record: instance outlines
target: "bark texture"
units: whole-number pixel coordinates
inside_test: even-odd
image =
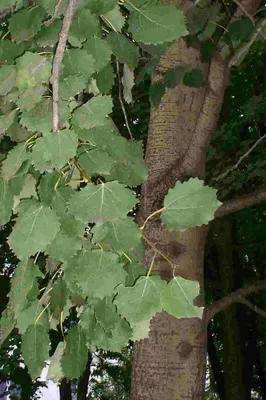
[[[158,108],[152,109],[151,114],[146,154],[146,160],[149,172],[147,184],[143,185],[141,196],[141,206],[137,221],[141,225],[150,214],[161,208],[163,200],[169,188],[173,187],[177,180],[183,181],[193,176],[205,177],[205,151],[211,135],[218,121],[228,77],[228,69],[216,53],[209,65],[201,62],[200,49],[196,47],[188,47],[185,39],[180,39],[170,47],[160,61],[154,81],[160,81],[164,72],[178,65],[188,64],[193,68],[201,68],[205,77],[205,85],[199,89],[195,89],[183,86],[167,90]],[[177,319],[163,312],[156,315],[151,322],[149,338],[141,341],[136,345],[132,376],[131,400],[200,400],[204,391],[206,346],[206,331],[198,318],[184,319]],[[157,254],[152,272],[159,274],[167,280],[178,274],[187,279],[199,281],[203,290],[202,264],[207,227],[194,228],[183,232],[170,232],[163,227],[158,218],[154,217],[146,225],[144,234],[153,247],[146,245],[145,260],[148,267],[154,255],[155,248],[165,255],[170,262]],[[180,4],[185,11],[189,1],[183,0]],[[196,304],[203,305],[202,299]],[[167,0],[163,3],[171,3],[171,0]],[[253,1],[255,9],[258,5]]]

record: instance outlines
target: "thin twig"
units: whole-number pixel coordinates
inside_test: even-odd
[[[239,59],[248,52],[249,49],[253,44],[257,38],[259,34],[263,37],[264,40],[266,40],[266,39],[265,35],[262,35],[262,31],[264,27],[266,24],[266,18],[264,19],[263,19],[258,23],[257,28],[253,34],[251,38],[247,43],[245,42],[242,43],[242,44],[233,56],[229,61],[228,64],[230,68],[238,63]]]
[[[260,281],[258,282],[250,285],[246,287],[241,288],[233,292],[219,300],[209,305],[205,308],[205,318],[206,322],[208,322],[218,313],[227,308],[232,304],[239,301],[239,299],[240,299],[252,293],[257,292],[261,290],[265,290],[266,288],[266,281]]]
[[[253,311],[262,316],[262,317],[266,317],[266,311],[263,310],[259,308],[255,305],[254,305],[246,299],[242,298],[238,298],[240,299],[237,299],[237,302],[245,305]]]
[[[134,140],[134,138],[129,124],[127,115],[123,101],[121,86],[121,82],[119,68],[119,63],[117,59],[116,60],[117,72],[118,80],[119,98],[119,99],[123,113],[127,129],[129,133],[131,141],[132,140]]]
[[[256,27],[256,23],[254,18],[253,17],[246,9],[241,3],[241,2],[237,0],[233,0],[238,7],[238,8],[242,10],[245,15],[249,18],[252,23],[254,27]],[[266,41],[266,37],[262,31],[258,32],[262,38]]]
[[[213,181],[219,181],[222,179],[223,179],[233,171],[238,168],[242,161],[247,157],[248,157],[251,152],[266,138],[266,134],[265,134],[257,140],[247,152],[240,157],[236,164],[229,169],[224,173],[223,173],[216,178],[213,179]]]
[[[53,63],[52,75],[50,81],[52,85],[53,89],[53,132],[59,131],[60,127],[60,97],[59,82],[60,70],[61,64],[63,59],[67,41],[69,30],[71,25],[75,10],[76,5],[79,0],[70,0],[67,8],[63,23],[62,29],[59,35],[59,39]]]
[[[54,14],[52,16],[49,20],[44,23],[45,26],[50,26],[53,22],[59,15],[60,8],[64,1],[65,0],[59,0],[55,8]]]

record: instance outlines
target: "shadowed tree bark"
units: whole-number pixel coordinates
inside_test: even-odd
[[[182,86],[167,90],[156,110],[152,107],[146,153],[146,160],[148,167],[148,181],[142,186],[140,208],[137,218],[138,224],[143,224],[147,217],[160,208],[167,192],[178,180],[182,181],[194,176],[205,178],[205,154],[207,145],[218,120],[228,79],[228,70],[217,53],[215,53],[210,64],[202,63],[200,49],[197,45],[189,47],[185,40],[181,38],[169,48],[161,58],[157,71],[153,78],[154,83],[160,81],[167,70],[179,65],[187,64],[194,68],[200,68],[203,72],[206,84],[199,89]],[[198,318],[184,319],[177,319],[162,311],[153,318],[148,339],[141,340],[136,346],[133,364],[131,400],[192,400],[201,399],[204,390],[207,335],[205,327]],[[153,249],[146,245],[145,257],[146,265],[149,266],[154,255],[154,247],[167,256],[172,265],[176,266],[175,270],[161,258],[157,254],[154,263],[154,271],[165,279],[171,279],[174,274],[200,283],[203,299],[203,282],[202,265],[207,227],[196,227],[183,232],[170,232],[163,227],[158,218],[154,217],[146,225],[144,234],[153,245]],[[243,4],[250,14],[259,7],[260,1],[244,0]],[[185,11],[189,2],[185,0],[178,5]],[[165,4],[173,1],[165,0]]]

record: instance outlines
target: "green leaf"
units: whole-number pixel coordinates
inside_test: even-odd
[[[127,319],[131,326],[133,326],[142,321],[151,319],[156,313],[161,311],[162,307],[161,302],[161,295],[163,284],[163,282],[159,276],[153,276],[149,277],[140,277],[133,287],[125,287],[121,285],[117,288],[117,295],[114,301],[120,314]]]
[[[50,257],[48,257],[46,261],[45,268],[46,272],[51,275],[53,275],[56,271],[61,263],[55,260],[54,260]]]
[[[109,94],[114,84],[114,72],[111,63],[109,63],[96,74],[96,78],[97,86],[101,94]]]
[[[16,323],[16,321],[14,318],[14,314],[12,309],[8,308],[7,308],[2,312],[0,322],[0,349],[15,327]]]
[[[39,300],[35,300],[27,305],[27,307],[22,309],[17,315],[17,323],[16,325],[19,330],[20,334],[24,334],[30,325],[34,325],[34,324],[43,326],[47,331],[49,328],[49,323],[47,311],[45,311]]]
[[[180,277],[174,277],[168,284],[164,286],[162,293],[162,306],[165,311],[177,318],[188,318],[197,317],[201,318],[203,311],[203,307],[198,307],[193,305],[193,301],[199,294],[199,284],[198,282],[186,280]]]
[[[52,129],[52,103],[51,98],[43,98],[38,104],[28,111],[23,111],[21,115],[21,119],[20,121],[21,125],[25,126],[28,130],[34,132],[36,131],[44,133]],[[64,126],[70,125],[67,123],[70,115],[70,110],[67,106],[65,102],[61,101],[60,105],[61,117],[61,121]],[[1,121],[0,124],[1,127]]]
[[[12,65],[5,65],[0,68],[0,85],[1,83],[0,90],[0,96],[3,96],[10,92],[13,88],[14,87],[17,73],[15,67]]]
[[[103,96],[99,95],[99,96],[93,98],[83,105],[75,110],[73,114],[73,124],[83,129],[87,129],[99,126],[103,126],[105,124],[105,120],[106,116],[112,112],[113,105],[112,101],[111,96]]]
[[[50,293],[50,306],[53,314],[55,318],[59,318],[61,313],[63,310],[66,304],[69,292],[65,282],[63,279],[58,279],[54,285],[51,292]]]
[[[65,52],[63,60],[62,69],[62,78],[66,77],[70,75],[77,75],[75,74],[81,75],[88,80],[95,71],[95,60],[92,54],[89,54],[86,50],[82,49],[70,49]]]
[[[123,269],[123,265],[119,261],[118,257],[114,253],[106,252],[102,250],[89,250],[79,256],[72,266],[72,277],[69,276],[69,280],[74,279],[77,285],[81,290],[82,293],[86,295],[92,295],[101,298],[111,295],[115,287],[121,283],[124,282],[126,273]]]
[[[8,240],[9,244],[19,258],[24,259],[29,256],[34,254],[38,251],[44,251],[47,247],[54,239],[60,228],[60,224],[54,211],[40,203],[29,200],[29,205],[27,209],[21,212],[14,228]]]
[[[16,4],[17,0],[1,0],[0,3],[0,9],[1,11],[13,6]]]
[[[29,131],[25,128],[23,127],[15,120],[8,130],[6,132],[6,136],[9,136],[12,141],[15,142],[19,143],[24,142],[32,136],[34,135],[34,133]]]
[[[190,87],[199,88],[203,85],[204,81],[204,77],[202,72],[201,70],[197,68],[185,73],[185,75],[183,80],[183,84]]]
[[[148,338],[150,329],[150,320],[145,320],[147,321],[142,321],[134,326],[133,329],[132,341],[137,341],[143,339]]]
[[[4,179],[0,178],[0,205],[1,203],[0,212],[0,225],[2,225],[6,224],[9,220],[12,214],[12,209],[14,201],[14,197],[15,193],[10,184],[11,183],[7,183]]]
[[[11,126],[14,122],[17,116],[17,110],[14,110],[7,114],[0,116],[0,137],[1,135],[1,134],[5,134],[6,132]]]
[[[125,286],[134,286],[134,285],[139,277],[142,276],[146,276],[147,272],[147,269],[141,264],[137,262],[130,262],[125,268],[125,270],[127,274],[125,282]]]
[[[99,30],[99,25],[97,17],[91,14],[90,10],[83,8],[77,10],[74,16],[73,22],[72,22],[69,33],[68,40],[71,45],[75,47],[81,47],[83,42],[88,39],[97,34]]]
[[[73,97],[84,90],[87,86],[87,79],[83,77],[85,76],[79,75],[70,75],[60,81],[60,94],[61,98],[67,100],[72,97]]]
[[[6,159],[2,162],[1,173],[2,177],[7,181],[16,175],[16,174],[20,168],[23,162],[28,159],[28,154],[27,149],[25,143],[21,143],[21,144],[16,145],[8,154]]]
[[[88,358],[88,350],[86,346],[86,337],[85,333],[82,328],[78,325],[77,325],[70,328],[67,335],[66,340],[66,348],[61,362],[61,366],[65,377],[68,379],[78,379],[82,374],[86,366]]]
[[[38,278],[43,276],[37,265],[35,265],[32,259],[30,259],[19,263],[17,267],[11,280],[11,289],[9,295],[9,305],[13,308],[16,319],[20,313],[21,313],[22,309],[28,306],[28,302],[27,297],[36,282]]]
[[[64,262],[68,260],[73,256],[80,250],[82,246],[82,242],[80,238],[71,237],[66,235],[61,232],[59,232],[52,243],[47,247],[46,252],[48,254],[55,260],[61,261]]]
[[[20,96],[16,102],[19,108],[23,111],[28,111],[32,109],[36,104],[42,101],[42,97],[44,93],[47,89],[48,88],[43,85],[39,85],[41,86],[36,86],[32,88],[30,88],[24,91]]]
[[[89,341],[94,337],[95,327],[97,325],[97,321],[95,315],[94,308],[90,305],[86,304],[82,313],[80,317],[80,324],[82,328],[86,331],[87,338]]]
[[[37,200],[38,198],[36,190],[36,185],[37,181],[36,180],[31,174],[27,174],[25,177],[25,181],[21,191],[20,191],[18,195],[15,196],[14,201],[13,210],[15,214],[17,212],[17,208],[21,200],[26,198],[35,197]]]
[[[85,171],[88,176],[92,176],[97,174],[100,175],[106,175],[110,174],[111,168],[113,163],[113,159],[107,154],[96,149],[89,150],[84,147],[84,151],[80,156],[78,159],[79,164],[84,171]]]
[[[58,383],[64,376],[61,365],[61,360],[65,351],[66,343],[64,342],[60,342],[57,347],[53,355],[50,360],[50,363],[47,376],[47,380],[51,380],[55,383]]]
[[[25,45],[23,43],[19,44],[16,43],[5,38],[5,40],[0,41],[0,58],[1,64],[8,63],[10,64],[13,63],[14,59],[19,56],[23,53],[25,49]]]
[[[128,218],[124,220],[120,220],[112,222],[106,222],[100,225],[96,225],[92,230],[93,236],[93,241],[102,245],[103,246],[107,246],[117,252],[122,252],[133,249],[138,246],[141,240],[141,232],[137,225],[134,222],[132,218]]]
[[[105,330],[112,330],[120,319],[118,314],[117,314],[115,305],[114,305],[110,299],[105,297],[101,300],[95,305],[95,316],[97,320]]]
[[[242,40],[247,40],[248,38],[254,30],[255,28],[250,19],[251,18],[245,17],[241,17],[233,22],[229,25],[227,34],[230,36],[231,40],[235,41]]]
[[[77,218],[83,221],[93,222],[97,222],[99,223],[107,221],[114,221],[120,219],[126,218],[127,213],[130,211],[137,201],[132,191],[128,189],[123,185],[116,182],[109,182],[111,183],[97,185],[89,184],[83,189],[72,196],[69,203],[69,211]]]
[[[112,331],[112,337],[107,339],[107,346],[106,346],[108,350],[116,352],[121,352],[122,348],[125,347],[132,336],[132,329],[127,321],[121,318]]]
[[[36,324],[30,326],[22,337],[21,351],[26,365],[32,378],[35,379],[39,376],[41,372],[44,367],[44,363],[49,357],[50,341],[49,336],[45,328],[40,325]]]
[[[78,141],[74,131],[68,129],[57,132],[45,132],[42,138],[37,139],[32,151],[32,160],[34,165],[42,172],[46,169],[46,163],[53,167],[58,168],[62,168],[69,160],[75,156],[78,143]],[[44,161],[44,165],[42,167],[42,161]],[[39,158],[42,153],[42,159]]]
[[[88,40],[84,45],[84,49],[96,60],[95,65],[95,69],[97,72],[99,71],[109,63],[111,58],[112,50],[107,41],[103,40],[100,38],[95,36]]]
[[[38,33],[35,37],[35,40],[38,45],[42,47],[54,47],[58,41],[60,30],[61,32],[62,25],[62,21],[58,20],[55,20],[51,25],[47,26],[42,26],[41,30]]]
[[[121,30],[123,27],[125,23],[125,18],[122,14],[118,5],[116,5],[113,9],[103,15],[102,16],[102,17],[107,24],[108,24],[110,28],[114,29],[119,32],[121,32]]]
[[[194,7],[190,7],[186,13],[186,17],[187,25],[190,35],[194,35],[203,29],[209,19],[209,7],[199,8],[201,7],[195,6]]]
[[[157,82],[153,84],[152,84],[149,91],[150,98],[152,103],[154,107],[158,107],[165,92],[165,85],[161,82]]]
[[[117,33],[112,32],[107,35],[106,41],[108,42],[112,49],[113,54],[117,57],[120,63],[124,63],[128,64],[133,70],[137,65],[138,64],[139,52],[138,47],[130,40],[121,34],[117,34]]]
[[[177,182],[174,188],[169,190],[164,201],[164,209],[161,215],[161,219],[162,221],[168,229],[181,230],[185,230],[191,227],[198,226],[206,224],[214,218],[214,214],[221,204],[217,199],[216,194],[216,190],[207,186],[204,186],[204,182],[196,178],[192,178],[188,181],[183,183]]]
[[[181,84],[183,81],[183,79],[187,70],[187,66],[183,65],[180,65],[168,71],[164,74],[164,82],[166,87],[169,88],[174,88]]]
[[[131,103],[133,101],[132,92],[132,88],[133,88],[135,83],[134,80],[135,80],[134,76],[134,72],[130,70],[129,66],[126,64],[124,64],[122,81],[123,87],[123,94],[124,98],[127,103]]]
[[[16,13],[14,13],[10,19],[9,26],[9,30],[14,40],[19,43],[24,41],[28,41],[32,39],[37,33],[40,29],[44,18],[46,14],[44,10],[40,7],[32,7],[34,8],[20,10]]]
[[[103,14],[107,12],[112,10],[117,4],[117,0],[87,0],[86,5],[92,13],[99,14]]]
[[[47,13],[48,14],[52,16],[53,14],[54,16],[55,9],[58,3],[58,0],[36,0],[35,3],[42,7]],[[58,19],[64,13],[68,4],[68,2],[67,0],[63,0],[59,5],[59,9],[57,15]]]
[[[51,61],[45,57],[35,53],[30,52],[26,52],[22,57],[18,58],[17,63],[17,67],[18,73],[17,71],[16,85],[20,91],[23,91],[43,83],[48,83],[51,75]]]
[[[156,44],[172,41],[188,34],[186,27],[184,14],[173,5],[155,4],[157,5],[145,5],[140,9],[133,12],[129,18],[129,29],[136,41],[138,41],[149,44],[149,43]]]

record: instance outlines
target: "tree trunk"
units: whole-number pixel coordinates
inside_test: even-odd
[[[92,356],[90,352],[88,354],[88,361],[85,370],[79,380],[77,394],[77,400],[85,400],[87,399],[88,385],[90,376],[91,364],[92,360]]]
[[[71,385],[71,381],[67,381],[66,379],[63,379],[60,385],[60,400],[72,400],[72,394]]]
[[[141,191],[141,208],[137,219],[140,224],[153,212],[161,207],[162,202],[169,188],[173,187],[177,179],[182,181],[191,176],[204,177],[205,167],[205,150],[220,113],[227,75],[227,70],[217,54],[210,65],[201,63],[200,49],[187,46],[183,39],[173,45],[162,58],[154,80],[159,81],[164,72],[177,65],[188,64],[193,68],[200,67],[205,75],[206,83],[202,88],[196,89],[183,86],[167,91],[157,110],[153,109],[151,115],[146,155],[149,172],[148,180]],[[184,319],[177,319],[164,312],[157,314],[152,320],[149,338],[139,342],[136,347],[133,366],[131,400],[163,400],[200,399],[204,390],[206,347],[206,332],[198,318]],[[200,281],[202,298],[203,297],[202,274],[202,265],[205,239],[207,231],[206,227],[195,228],[182,232],[170,232],[163,227],[158,218],[154,217],[147,223],[144,235],[170,260],[172,265],[166,264],[164,260],[156,255],[154,272],[159,274],[165,279],[171,279],[174,273],[187,279]],[[154,250],[146,247],[145,258],[146,264],[150,265]]]

